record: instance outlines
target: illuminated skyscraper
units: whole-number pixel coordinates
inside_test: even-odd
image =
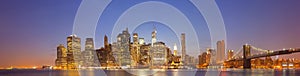
[[[153,48],[153,45],[156,41],[156,36],[157,30],[156,32],[156,27],[154,26],[152,34],[152,41],[151,45]]]
[[[137,33],[133,33],[133,44],[131,46],[131,55],[132,59],[131,66],[137,66],[138,63],[140,58],[140,47],[138,38],[138,34]]]
[[[98,61],[97,58],[94,46],[94,43],[93,38],[86,38],[85,47],[85,49],[82,53],[83,61],[83,65],[81,66],[88,67],[96,66],[98,64],[96,62]]]
[[[181,47],[182,51],[181,49],[182,53],[181,57],[183,62],[185,62],[186,58],[186,46],[185,37],[185,33],[182,33],[181,36]]]
[[[67,37],[67,51],[68,49],[67,56],[67,63],[68,65],[67,64],[68,69],[75,69],[82,63],[81,58],[81,42],[80,38],[75,35],[70,35],[72,36]]]
[[[215,65],[216,63],[216,51],[215,50],[211,48],[207,48],[206,62],[212,65]]]
[[[130,45],[130,35],[128,31],[128,28],[125,29],[127,30],[125,30],[117,36],[117,42],[115,47],[112,48],[116,48],[115,50],[120,52],[118,53],[116,53],[118,57],[117,57],[118,59],[116,60],[120,62],[116,62],[119,63],[120,66],[130,66],[131,64]]]
[[[102,48],[96,50],[97,56],[99,60],[98,60],[101,66],[107,66],[111,65],[113,66],[115,62],[115,58],[116,56],[117,58],[117,54],[118,56],[120,52],[118,50],[116,43],[113,43],[113,45],[109,44],[108,39],[108,38],[105,34],[104,39],[104,47],[100,47]],[[114,55],[113,50],[115,50],[114,52],[116,52],[115,55],[116,55],[115,57]]]
[[[154,46],[150,48],[151,50],[151,54],[152,52],[151,56],[152,60],[151,58],[151,64],[152,68],[163,68],[160,66],[163,66],[167,61],[167,55],[166,51],[167,53],[167,48],[165,44],[166,43],[161,42],[157,42],[152,45]]]
[[[144,44],[146,45],[141,45],[140,48],[140,55],[141,57],[140,62],[141,64],[146,66],[150,66],[150,58],[151,60],[150,54],[150,50],[151,44]]]
[[[217,48],[216,59],[217,63],[222,63],[225,58],[225,43],[223,39],[222,41],[218,41],[217,44]]]
[[[172,54],[173,56],[171,49],[169,47],[165,47],[167,48],[167,53],[166,51],[167,56],[167,60],[168,64],[171,64],[173,59],[171,58],[173,58]]]
[[[57,47],[57,57],[55,61],[55,63],[56,67],[60,67],[62,69],[67,69],[67,49],[63,46],[65,45],[61,44]]]
[[[111,46],[112,51],[111,49],[112,53],[112,55],[115,59],[116,64],[120,65],[121,63],[121,51],[119,50],[117,42],[113,42]],[[102,55],[98,55],[99,57]],[[100,59],[99,61],[101,62]]]

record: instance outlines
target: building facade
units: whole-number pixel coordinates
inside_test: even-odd
[[[60,68],[63,69],[67,69],[67,50],[64,46],[63,44],[59,44],[61,45],[57,46],[57,57],[55,61],[55,66]]]
[[[151,55],[151,59],[152,57],[151,62],[151,67],[154,68],[162,68],[162,65],[163,67],[166,63],[167,61],[167,52],[166,54],[167,50],[165,43],[161,42],[157,42],[152,45],[154,46],[150,48],[152,54]]]
[[[220,40],[222,41],[218,41],[217,44],[217,48],[216,57],[216,61],[218,64],[223,63],[223,62],[225,59],[225,44],[224,40]]]
[[[137,66],[139,62],[140,58],[140,47],[138,35],[137,33],[133,33],[133,43],[131,45],[131,52],[130,50],[131,56],[131,60],[132,58],[131,62],[131,66]]]
[[[227,58],[228,60],[233,58],[234,53],[233,50],[228,50],[227,55],[228,57]]]
[[[156,32],[156,27],[154,26],[152,34],[151,44],[152,48],[155,42],[156,44],[156,36],[157,30]]]
[[[140,57],[141,55],[140,60],[140,64],[144,66],[150,66],[150,61],[151,59],[150,54],[150,50],[151,44],[144,44],[146,45],[141,45],[140,48]]]
[[[72,36],[68,36],[67,39],[67,51],[68,49],[67,56],[67,65],[68,69],[76,69],[82,64],[81,53],[81,42],[80,38],[75,35],[70,35]]]
[[[130,67],[132,58],[131,59],[130,46],[130,35],[128,31],[128,27],[126,30],[122,31],[122,33],[120,33],[117,37],[117,41],[115,45],[113,46],[114,50],[114,51],[118,51],[115,55],[117,59],[118,63],[117,61],[118,65],[123,66]]]
[[[186,58],[186,44],[185,37],[185,33],[182,33],[181,36],[181,47],[182,51],[181,49],[182,52],[181,57],[183,62],[185,63],[186,61],[185,62]]]
[[[98,66],[98,60],[94,46],[94,43],[93,38],[86,38],[85,45],[85,49],[82,53],[83,64],[81,65],[84,67],[94,67]]]

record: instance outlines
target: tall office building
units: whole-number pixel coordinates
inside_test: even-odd
[[[67,64],[68,69],[74,69],[78,68],[81,63],[82,63],[81,58],[81,39],[75,35],[70,35],[72,36],[68,36],[67,39],[67,51],[68,49],[67,56],[67,63],[68,65]]]
[[[198,56],[199,60],[198,59],[198,64],[202,66],[206,65],[206,66],[210,64],[210,59],[211,55],[210,52],[204,52]]]
[[[112,56],[114,57],[115,61],[115,62],[119,67],[121,63],[121,51],[119,50],[118,43],[117,42],[113,42],[111,45]],[[101,61],[100,60],[100,62],[101,62]]]
[[[157,30],[156,32],[156,27],[154,26],[152,34],[152,38],[151,42],[152,41],[151,45],[153,48],[153,45],[156,41],[156,36]]]
[[[233,50],[228,50],[227,54],[228,58],[226,59],[232,59],[232,58],[234,54]]]
[[[115,58],[119,58],[116,60],[120,62],[116,62],[119,63],[120,66],[130,66],[131,64],[130,45],[130,35],[128,31],[128,28],[125,28],[127,29],[121,32],[123,33],[120,33],[117,37],[117,41],[116,46],[112,47],[114,48],[118,48],[114,50],[119,51],[119,53],[116,53],[118,57]]]
[[[83,64],[82,66],[87,67],[92,67],[97,66],[97,61],[98,61],[95,50],[94,45],[94,43],[93,38],[86,38],[85,46],[85,50],[82,52]]]
[[[133,33],[133,44],[131,46],[131,55],[132,59],[131,62],[131,66],[137,66],[140,59],[140,47],[138,38],[138,34],[137,33]]]
[[[152,60],[151,58],[151,67],[154,68],[163,68],[160,66],[163,66],[167,61],[167,55],[166,51],[167,53],[167,48],[165,44],[166,43],[161,42],[157,42],[152,45],[154,46],[150,48],[151,50],[151,54],[152,52],[151,56]]]
[[[60,67],[62,69],[67,69],[67,50],[64,46],[63,44],[59,44],[61,45],[57,46],[57,57],[55,61],[55,63],[56,67]]]
[[[171,58],[173,58],[172,54],[173,56],[171,49],[169,47],[165,47],[167,48],[167,53],[166,51],[167,57],[167,63],[170,64],[171,64],[173,59]]]
[[[217,61],[216,60],[216,51],[215,50],[211,48],[207,48],[206,62],[212,65],[215,65]]]
[[[151,59],[150,54],[150,50],[151,44],[144,44],[146,45],[141,45],[140,48],[140,54],[141,58],[140,61],[141,65],[148,66],[150,66],[150,61]]]
[[[224,61],[225,57],[225,44],[224,40],[220,40],[222,41],[218,41],[217,44],[217,48],[216,59],[217,63],[222,63]]]
[[[185,33],[182,33],[181,36],[181,47],[182,51],[181,49],[182,53],[181,57],[183,62],[185,62],[186,58],[186,44],[185,37]]]
[[[105,34],[104,39],[104,47],[100,47],[102,48],[96,50],[97,55],[98,59],[98,63],[99,62],[101,66],[116,66],[114,65],[115,63],[115,57],[118,57],[114,55],[118,55],[119,53],[119,49],[118,51],[116,43],[113,43],[113,45],[109,44],[108,39],[108,38]],[[113,50],[117,53],[114,54],[113,52],[112,54]]]

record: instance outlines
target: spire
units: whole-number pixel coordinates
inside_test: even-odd
[[[152,41],[151,45],[153,48],[153,45],[156,41],[156,35],[157,31],[156,33],[156,28],[154,24],[153,23],[154,29],[153,27],[152,37]]]
[[[177,56],[177,46],[175,42],[174,47],[173,51],[174,49],[174,56]]]
[[[153,26],[153,30],[156,34],[157,30],[156,32],[156,27],[154,23]]]
[[[174,50],[177,50],[177,46],[175,42],[174,46]]]

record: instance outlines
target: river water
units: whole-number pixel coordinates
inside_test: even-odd
[[[0,76],[149,76],[147,75],[154,76],[300,76],[300,69],[286,69],[276,70],[270,69],[272,70],[262,69],[251,69],[246,70],[242,69],[203,69],[185,70],[181,70],[171,69],[169,70],[157,70],[153,71],[145,70],[133,70],[129,71],[121,70],[0,70]]]

